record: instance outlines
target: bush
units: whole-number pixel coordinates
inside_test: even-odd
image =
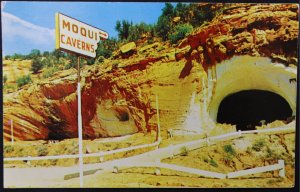
[[[214,159],[210,159],[209,163],[211,166],[218,167],[218,165]]]
[[[188,151],[186,147],[184,146],[180,148],[180,154],[183,156],[187,156],[188,155]]]
[[[161,40],[167,40],[168,38],[168,34],[171,29],[171,25],[170,18],[164,17],[165,16],[160,16],[157,23],[155,30],[157,35],[163,39]]]
[[[104,41],[100,41],[98,44],[96,52],[96,59],[97,61],[99,57],[110,58],[113,52],[113,51],[117,50],[118,46],[117,40],[115,38],[112,38],[108,39]]]
[[[10,153],[14,151],[14,147],[10,145],[5,145],[4,148],[4,152],[6,153]]]
[[[233,145],[227,145],[223,146],[224,151],[228,154],[232,156],[235,156],[236,154],[236,152],[232,146]]]
[[[33,71],[34,75],[35,74],[43,68],[43,62],[40,61],[42,60],[35,58],[32,60],[31,69],[29,70]]]
[[[37,149],[37,155],[40,156],[46,156],[48,153],[47,147],[43,146],[39,146]]]
[[[103,56],[99,56],[95,61],[96,65],[97,64],[103,63],[105,58]]]
[[[204,156],[203,161],[207,163],[209,162],[209,159],[206,157],[205,158]]]
[[[173,31],[168,37],[172,44],[176,44],[177,42],[185,37],[190,33],[192,32],[193,28],[193,26],[189,24],[182,24],[175,26],[175,28],[171,31]]]
[[[49,67],[51,68],[47,68],[43,73],[43,78],[47,78],[52,76],[55,72],[59,71],[59,68],[57,67]]]
[[[22,86],[27,84],[31,82],[32,82],[30,75],[27,75],[19,77],[16,81],[18,87],[22,87]]]
[[[256,141],[255,141],[253,145],[252,144],[252,149],[256,151],[257,152],[262,150],[262,149],[265,145],[265,141],[261,139]]]

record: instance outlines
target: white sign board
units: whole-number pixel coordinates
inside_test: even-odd
[[[79,21],[68,16],[64,15],[60,13],[56,13],[55,17],[56,31],[56,49],[61,49],[67,51],[73,52],[77,54],[94,58],[96,55],[97,43],[101,40],[108,39],[108,33],[102,30],[92,26]]]

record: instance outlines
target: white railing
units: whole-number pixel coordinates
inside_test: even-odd
[[[127,148],[118,149],[109,151],[103,151],[96,153],[87,154],[83,154],[83,157],[98,157],[96,156],[102,157],[106,155],[109,155],[118,153],[125,152],[138,149],[144,148],[157,146],[159,145],[161,141],[160,140],[153,143],[129,147]],[[25,161],[40,160],[59,159],[75,158],[79,158],[79,154],[75,154],[77,155],[64,155],[52,156],[48,156],[30,157],[32,156],[24,157],[17,157],[5,158],[2,160],[7,161]]]
[[[97,166],[110,171],[115,167],[129,167],[132,163],[132,167],[143,166],[149,167],[164,168],[196,174],[203,176],[209,177],[220,178],[233,178],[242,176],[252,174],[275,170],[280,169],[279,175],[283,178],[285,173],[284,168],[284,161],[280,160],[278,164],[261,167],[228,173],[226,174],[208,171],[186,167],[161,163],[159,161],[163,159],[171,157],[175,155],[181,154],[184,146],[187,151],[193,150],[219,142],[227,139],[231,139],[235,138],[240,137],[244,134],[257,133],[263,133],[267,134],[277,132],[294,132],[295,128],[280,127],[278,128],[272,128],[263,130],[243,131],[228,133],[222,135],[214,136],[206,138],[170,146],[127,158],[118,159],[113,162],[107,161],[108,164],[102,163],[99,165],[103,164],[103,166]],[[95,157],[99,156],[100,158],[106,155],[108,155],[138,149],[149,147],[158,146],[162,140],[159,140],[153,143],[136,146],[120,149],[109,151],[87,154],[83,154],[83,157]],[[4,161],[26,160],[30,161],[31,160],[59,159],[74,158],[79,158],[79,154],[75,155],[46,156],[40,157],[24,157],[4,158]]]
[[[220,179],[231,178],[235,178],[245,176],[247,175],[260,173],[272,171],[277,170],[279,170],[279,176],[281,177],[285,177],[285,167],[284,160],[278,160],[278,164],[270,165],[262,167],[258,167],[250,169],[237,171],[228,173],[223,173],[215,172],[204,170],[187,167],[157,162],[148,162],[144,163],[134,162],[133,161],[131,165],[126,165],[114,166],[113,172],[118,173],[119,170],[137,167],[155,167],[156,169],[155,173],[160,175],[160,168],[168,169],[187,173],[194,174],[210,178],[216,178]]]
[[[243,176],[253,174],[261,173],[270,171],[279,170],[279,176],[281,177],[285,177],[285,167],[284,160],[278,160],[278,164],[265,166],[263,167],[258,167],[250,169],[244,170],[233,172],[227,173],[227,178],[234,178]]]

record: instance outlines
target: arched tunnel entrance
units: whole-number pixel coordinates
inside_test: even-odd
[[[264,120],[266,124],[276,120],[285,120],[292,116],[292,110],[289,104],[284,98],[277,94],[269,91],[259,90],[247,90],[234,93],[224,98],[221,102],[218,109],[217,118],[217,123],[224,123],[236,125],[237,130],[250,130],[255,129],[255,126],[261,125],[261,121]]]

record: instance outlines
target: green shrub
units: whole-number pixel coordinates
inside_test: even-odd
[[[35,58],[32,60],[31,69],[29,70],[33,71],[34,75],[35,74],[43,68],[43,62],[40,61],[42,60]]]
[[[103,56],[99,56],[96,60],[95,62],[96,64],[100,64],[103,63],[105,58]]]
[[[213,159],[210,159],[209,163],[211,166],[218,167],[218,166],[217,162]]]
[[[252,149],[256,151],[257,152],[262,150],[262,149],[265,145],[265,141],[261,139],[256,141],[255,141],[252,146]]]
[[[102,63],[100,57],[107,58],[111,57],[113,52],[118,49],[118,43],[117,39],[113,38],[109,38],[109,39],[102,41],[99,42],[97,46],[96,53],[96,61],[99,60],[98,64],[99,63]]]
[[[248,154],[252,154],[252,147],[248,146],[246,150],[246,151]]]
[[[22,87],[22,86],[27,84],[31,82],[32,82],[30,75],[27,75],[19,77],[16,81],[18,87]]]
[[[188,149],[184,146],[180,148],[180,154],[183,156],[187,156],[188,154]]]
[[[228,154],[232,156],[235,156],[236,154],[236,152],[232,146],[233,145],[228,144],[230,145],[227,145],[223,146],[224,151]]]
[[[46,156],[48,153],[47,147],[43,146],[39,146],[37,149],[37,155],[40,156]]]
[[[271,149],[267,146],[266,154],[267,152],[266,157],[268,160],[277,160],[281,158],[281,155],[277,154],[276,151],[275,151]],[[284,154],[283,155],[284,157]]]
[[[208,163],[209,161],[210,160],[206,157],[203,158],[204,162]]]
[[[59,68],[54,66],[54,67],[47,68],[43,73],[43,78],[47,78],[52,76],[55,72],[59,71]]]
[[[168,37],[169,39],[172,44],[175,44],[180,40],[184,38],[190,33],[192,32],[193,28],[193,26],[187,23],[183,24],[176,25],[174,29],[173,28],[171,35],[170,33]]]
[[[4,148],[4,152],[6,153],[10,153],[14,151],[14,147],[10,145],[5,145]]]

